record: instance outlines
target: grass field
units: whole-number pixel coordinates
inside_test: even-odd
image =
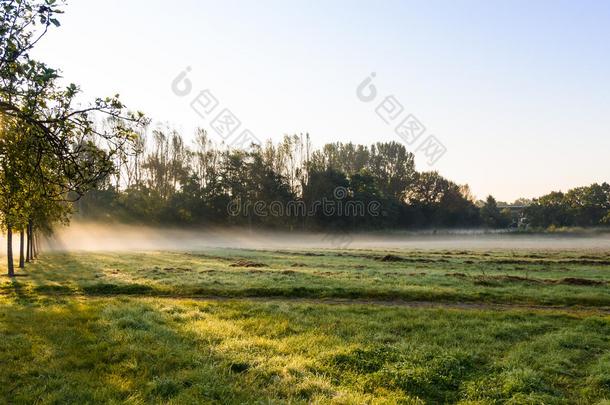
[[[368,250],[264,251],[217,249],[200,252],[165,252],[46,254],[13,281],[3,277],[0,283],[0,397],[7,403],[313,403],[610,404],[610,254],[600,251],[372,251]]]

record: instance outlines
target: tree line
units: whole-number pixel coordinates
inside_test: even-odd
[[[313,149],[308,135],[285,136],[281,142],[275,144],[269,141],[263,145],[253,145],[249,150],[231,149],[213,143],[205,130],[198,130],[193,146],[188,146],[178,132],[171,130],[154,130],[151,137],[140,136],[135,148],[120,155],[115,162],[117,170],[109,176],[103,186],[87,194],[78,204],[79,215],[83,218],[184,225],[241,225],[293,229],[381,229],[413,226],[466,227],[478,225],[480,219],[475,202],[467,186],[461,186],[434,172],[419,172],[415,170],[414,155],[406,150],[404,145],[396,142],[378,143],[368,146],[345,143],[326,144],[322,149]],[[307,209],[295,215],[258,214],[251,209],[243,210],[236,215],[227,208],[237,201],[244,207],[253,207],[258,202],[270,207],[275,202],[287,206],[292,202],[302,202]],[[378,201],[380,208],[377,213],[363,212],[356,216],[338,212],[329,215],[318,201],[344,203],[348,200],[362,202],[362,207]],[[345,190],[343,195],[337,195],[337,189]]]
[[[532,226],[542,228],[581,227],[587,227],[610,226],[610,184],[605,182],[601,184],[596,183],[589,186],[575,188],[565,192],[552,192],[533,201],[524,211]]]
[[[100,187],[88,194],[78,202],[79,216],[84,219],[191,226],[222,225],[250,226],[299,230],[349,230],[448,228],[517,228],[524,225],[540,228],[552,226],[598,226],[610,224],[610,195],[607,184],[579,188],[565,193],[556,193],[533,200],[519,200],[511,204],[497,202],[491,195],[484,201],[477,201],[467,185],[459,185],[433,171],[416,171],[414,155],[398,142],[376,143],[368,146],[349,143],[331,143],[317,149],[312,148],[309,134],[286,136],[278,144],[268,141],[262,145],[253,145],[248,150],[232,149],[214,143],[203,129],[198,130],[192,145],[188,145],[181,134],[171,129],[155,129],[150,137],[140,134],[133,148],[116,156],[115,170]],[[374,201],[380,208],[374,212],[365,211],[350,215],[338,211],[326,212],[320,201],[339,203],[356,202],[367,208]],[[304,209],[297,212],[287,210],[256,212],[255,206],[272,207],[274,203],[283,208],[295,202],[302,203]],[[234,211],[237,202],[241,209]]]

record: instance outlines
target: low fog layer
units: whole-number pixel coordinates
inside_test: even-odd
[[[414,233],[396,232],[392,233],[348,234],[300,233],[218,229],[209,229],[200,231],[156,228],[142,226],[108,225],[75,223],[70,226],[59,228],[52,237],[44,240],[41,245],[44,250],[63,251],[120,251],[143,250],[198,250],[217,247],[257,249],[352,249],[375,248],[410,249],[522,249],[545,250],[550,249],[573,250],[590,249],[595,250],[610,249],[610,234],[567,235],[486,234],[479,232],[468,232],[436,233],[430,232]],[[15,248],[18,249],[18,235],[15,236]]]

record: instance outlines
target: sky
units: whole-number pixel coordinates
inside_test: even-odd
[[[241,123],[239,130],[248,129],[258,138],[279,140],[286,134],[309,133],[315,147],[335,141],[367,144],[390,141],[404,142],[394,131],[397,123],[412,113],[427,131],[407,149],[415,152],[431,134],[446,148],[446,153],[431,166],[422,149],[416,153],[417,170],[437,170],[459,184],[468,184],[479,199],[491,194],[503,201],[538,196],[553,191],[610,180],[610,1],[445,1],[275,0],[241,1],[175,0],[171,2],[152,0],[70,0],[60,20],[62,26],[48,34],[32,55],[61,70],[66,81],[77,83],[89,98],[118,94],[129,107],[145,112],[157,125],[175,127],[191,140],[196,127],[208,128],[213,140],[222,141],[210,126],[215,114],[227,107]],[[402,113],[387,125],[375,110],[390,95],[403,106]],[[210,115],[199,115],[189,106],[205,89],[219,104]],[[357,97],[357,87],[373,72],[377,98],[367,103]],[[191,85],[188,95],[177,95],[172,84],[182,72]]]

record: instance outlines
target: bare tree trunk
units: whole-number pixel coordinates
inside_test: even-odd
[[[24,230],[22,227],[20,230],[20,248],[19,255],[20,253],[19,260],[19,268],[23,269],[25,267],[24,254]]]
[[[29,221],[27,226],[26,229],[27,236],[26,255],[26,261],[28,264],[31,260],[31,241],[32,243],[31,236],[31,221]]]
[[[33,260],[34,260],[34,230],[32,221],[30,221],[30,259]]]
[[[7,261],[8,275],[9,277],[13,277],[15,276],[14,269],[13,257],[12,242],[12,229],[10,225],[8,225],[7,228]]]
[[[38,237],[36,233],[34,231],[33,234],[33,258],[36,259],[38,255]]]
[[[38,233],[36,233],[34,238],[35,244],[35,256],[37,259],[40,253],[40,234]]]

